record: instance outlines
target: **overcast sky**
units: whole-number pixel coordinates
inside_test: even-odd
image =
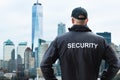
[[[120,0],[79,0],[39,0],[40,4],[41,2],[43,6],[43,34],[45,40],[52,40],[56,37],[57,33],[57,24],[61,22],[66,24],[66,29],[72,26],[71,21],[71,10],[72,12],[73,8],[78,7],[80,6],[85,8],[88,12],[88,16],[89,20],[88,25],[92,30],[94,33],[99,32],[111,32],[112,34],[112,42],[118,45],[120,44],[120,36],[119,38],[120,32]],[[19,42],[27,41],[29,47],[31,44],[31,38],[32,12],[32,5],[37,1],[35,0],[0,0],[0,54],[2,57],[3,49],[3,42],[9,39],[13,41],[16,46],[17,46]]]

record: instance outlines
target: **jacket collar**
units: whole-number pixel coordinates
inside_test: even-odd
[[[68,28],[69,31],[82,32],[91,32],[91,31],[88,27],[87,25],[82,26],[80,25],[74,25],[70,28]]]

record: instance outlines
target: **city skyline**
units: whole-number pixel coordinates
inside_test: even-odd
[[[120,34],[119,31],[119,25],[120,15],[119,17],[120,9],[119,11],[120,4],[119,6],[120,1],[118,0],[114,0],[108,1],[110,0],[102,1],[104,0],[98,1],[94,1],[94,2],[86,0],[76,0],[72,1],[72,0],[67,1],[61,0],[62,1],[50,0],[43,0],[45,1],[39,0],[39,3],[43,4],[43,26],[43,35],[45,40],[53,40],[57,35],[57,24],[61,22],[65,23],[67,28],[72,26],[70,19],[71,19],[71,12],[73,8],[80,6],[84,7],[88,12],[89,22],[88,21],[88,26],[92,29],[94,33],[99,32],[111,32],[112,36],[112,42],[113,42],[118,45],[120,44],[119,37],[116,36]],[[35,0],[22,0],[18,1],[14,0],[15,1],[7,0],[2,0],[4,1],[0,1],[0,16],[1,14],[0,21],[1,21],[0,26],[0,32],[1,36],[0,41],[0,55],[1,53],[0,59],[3,53],[2,51],[3,49],[3,42],[9,39],[14,42],[15,46],[20,43],[18,42],[24,42],[24,41],[28,42],[28,46],[31,46],[31,36],[32,18],[32,5],[37,1]]]

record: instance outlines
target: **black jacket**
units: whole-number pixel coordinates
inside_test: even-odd
[[[86,26],[79,26],[75,25],[71,28],[69,28],[69,32],[68,32],[65,34],[56,38],[51,44],[45,54],[41,63],[41,69],[46,80],[57,80],[54,74],[54,72],[52,68],[52,63],[53,65],[58,58],[60,61],[61,71],[62,75],[62,80],[97,80],[99,72],[100,65],[102,60],[104,59],[108,64],[109,66],[106,72],[105,70],[101,77],[101,80],[110,80],[115,76],[119,69],[118,60],[115,54],[111,48],[106,42],[103,37],[101,37],[91,32],[91,30]]]

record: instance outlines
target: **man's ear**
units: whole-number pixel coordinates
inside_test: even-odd
[[[88,22],[88,18],[84,21],[87,23]]]
[[[72,17],[71,22],[72,20],[72,24],[74,24],[74,19]]]

